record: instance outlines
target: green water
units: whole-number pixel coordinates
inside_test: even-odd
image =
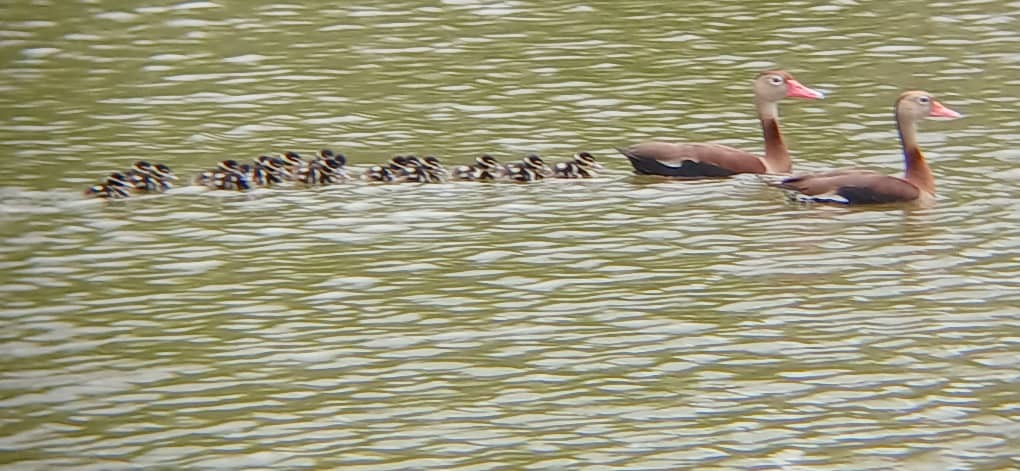
[[[0,464],[6,469],[559,469],[1005,470],[1019,467],[1017,340],[1020,336],[1017,114],[1020,93],[1017,2],[647,2],[454,2],[277,3],[247,2],[15,2],[0,6],[0,197],[0,349]],[[796,206],[754,178],[679,183],[635,176],[612,148],[647,139],[712,140],[756,151],[761,140],[749,93],[756,72],[779,67],[829,94],[824,101],[782,104],[783,132],[799,172],[854,165],[897,174],[902,168],[890,107],[902,89],[926,89],[966,118],[922,124],[919,138],[938,180],[939,202],[932,210]],[[283,188],[243,195],[188,188],[111,204],[81,199],[81,189],[141,158],[168,164],[185,179],[221,160],[284,150],[310,153],[325,146],[345,152],[356,171],[400,153],[431,153],[454,165],[486,152],[508,161],[535,151],[553,162],[589,150],[607,167],[596,180],[509,184],[369,185],[356,181],[320,189]]]

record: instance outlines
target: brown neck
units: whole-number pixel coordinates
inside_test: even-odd
[[[905,161],[905,180],[917,186],[918,188],[931,194],[935,194],[935,187],[934,178],[929,167],[926,162],[919,146],[916,140],[916,128],[914,123],[901,119],[897,116],[897,125],[903,150]]]
[[[770,118],[761,118],[761,124],[764,136],[765,146],[765,152],[764,161],[769,173],[789,173],[792,168],[792,163],[786,146],[782,139],[778,121],[775,117]]]

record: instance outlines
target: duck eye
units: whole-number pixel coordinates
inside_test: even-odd
[[[921,96],[918,100],[920,104],[926,104],[930,103],[931,100],[930,97],[925,96]]]
[[[771,76],[769,80],[769,82],[773,85],[780,85],[784,82],[782,78],[778,76]]]

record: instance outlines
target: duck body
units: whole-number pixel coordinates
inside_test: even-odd
[[[932,206],[935,201],[935,188],[934,177],[924,158],[916,138],[916,124],[927,117],[956,118],[962,116],[938,102],[926,91],[908,91],[899,96],[894,106],[895,115],[905,162],[905,173],[903,178],[883,174],[865,169],[846,169],[796,176],[782,180],[777,186],[790,192],[795,199],[801,201],[855,205],[901,203],[909,203],[924,207]]]
[[[753,84],[756,108],[763,132],[765,144],[764,156],[716,143],[675,143],[656,141],[642,143],[617,150],[629,160],[638,175],[656,175],[681,178],[701,178],[726,177],[741,173],[789,173],[792,167],[788,151],[781,137],[778,119],[778,102],[785,98],[818,99],[824,97],[822,93],[804,86],[786,71],[767,71],[758,75]]]

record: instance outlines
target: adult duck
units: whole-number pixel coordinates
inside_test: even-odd
[[[663,142],[644,142],[618,151],[628,158],[637,174],[690,178],[725,177],[742,173],[764,174],[769,173],[790,173],[792,166],[790,156],[781,136],[778,118],[778,103],[785,98],[821,99],[822,93],[804,86],[786,71],[767,71],[759,74],[753,82],[754,100],[763,131],[765,144],[765,155],[761,156],[742,150],[715,143],[689,143],[679,144]]]
[[[935,187],[934,178],[917,142],[916,133],[917,123],[928,117],[953,118],[962,117],[959,113],[942,105],[930,93],[923,91],[908,91],[901,94],[895,102],[894,111],[905,161],[905,173],[903,178],[886,175],[864,169],[844,169],[821,173],[798,176],[782,180],[777,186],[794,192],[798,199],[810,201],[849,204],[911,203],[921,206],[932,206],[935,201]]]

